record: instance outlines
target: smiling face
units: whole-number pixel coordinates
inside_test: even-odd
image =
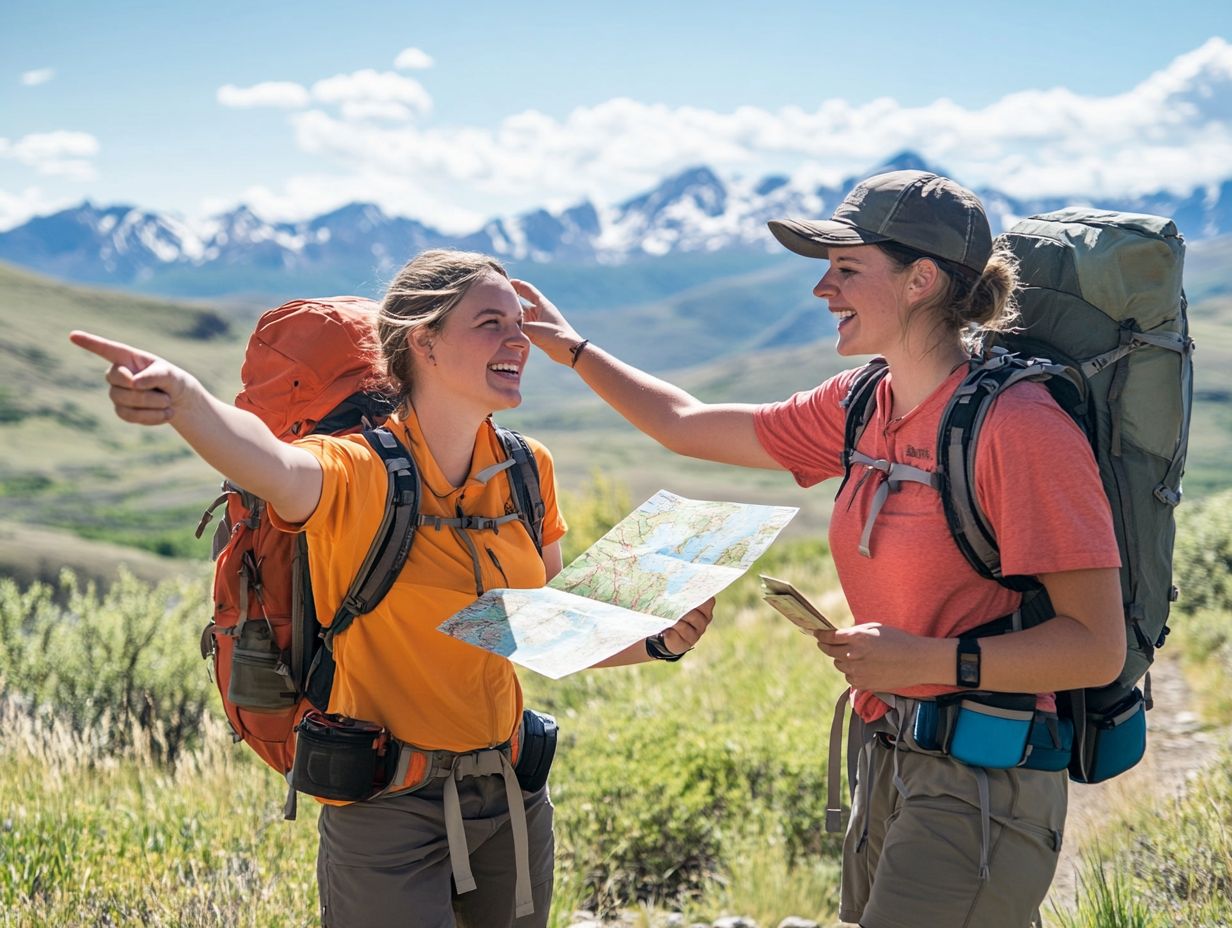
[[[530,341],[522,331],[523,311],[519,300],[507,279],[493,272],[484,275],[471,285],[435,332],[418,331],[409,336],[418,342],[416,353],[415,392],[421,387],[431,391],[434,400],[446,400],[471,407],[482,415],[521,404],[520,382],[530,347]]]
[[[910,275],[900,270],[882,250],[873,244],[845,247],[831,247],[829,251],[830,267],[813,290],[814,295],[827,301],[829,310],[837,317],[838,327],[837,353],[842,356],[893,353],[905,343],[907,333],[904,325],[907,315]]]

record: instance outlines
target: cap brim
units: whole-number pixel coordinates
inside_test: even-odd
[[[810,221],[787,219],[768,221],[768,227],[777,240],[785,247],[801,256],[826,259],[830,247],[849,246],[882,242],[888,240],[885,236],[870,232],[850,224],[834,220]]]

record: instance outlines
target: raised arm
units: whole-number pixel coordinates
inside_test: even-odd
[[[301,522],[313,513],[320,498],[323,474],[319,463],[311,453],[278,440],[258,417],[213,398],[193,375],[159,357],[130,346],[76,330],[70,334],[71,342],[111,363],[105,378],[117,416],[125,421],[145,425],[169,423],[202,458],[231,481],[272,504],[281,517],[291,522]]]
[[[556,362],[572,366],[592,390],[635,427],[677,454],[718,462],[749,467],[783,469],[762,446],[754,430],[754,404],[706,404],[678,387],[625,363],[582,338],[548,299],[526,281],[512,280],[513,287],[528,304],[524,328],[533,343]]]

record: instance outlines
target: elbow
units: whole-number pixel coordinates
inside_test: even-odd
[[[1116,681],[1124,669],[1126,658],[1126,642],[1124,626],[1119,625],[1119,634],[1110,635],[1100,639],[1097,651],[1091,655],[1089,666],[1091,681],[1084,686],[1095,688],[1106,686]]]

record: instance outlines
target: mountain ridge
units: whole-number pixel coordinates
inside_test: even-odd
[[[698,164],[668,177],[649,190],[607,207],[584,201],[555,212],[544,208],[493,218],[469,233],[451,236],[415,218],[388,215],[376,204],[356,201],[300,222],[270,222],[243,205],[199,224],[127,204],[99,206],[86,199],[80,206],[36,218],[0,234],[0,259],[72,282],[124,287],[169,296],[215,296],[241,292],[268,293],[354,290],[359,282],[387,281],[410,255],[430,247],[453,247],[490,253],[508,261],[534,264],[619,265],[642,259],[722,252],[769,252],[777,249],[764,227],[771,218],[827,215],[861,177],[888,170],[913,169],[947,173],[906,149],[861,175],[849,177],[837,185],[803,186],[782,175],[724,181],[708,166]],[[1140,196],[1084,202],[1089,206],[1172,216],[1191,242],[1232,232],[1232,177],[1215,188],[1197,188],[1183,195],[1160,191]],[[994,188],[978,188],[995,233],[1024,216],[1081,202],[1083,197],[1016,198]]]

